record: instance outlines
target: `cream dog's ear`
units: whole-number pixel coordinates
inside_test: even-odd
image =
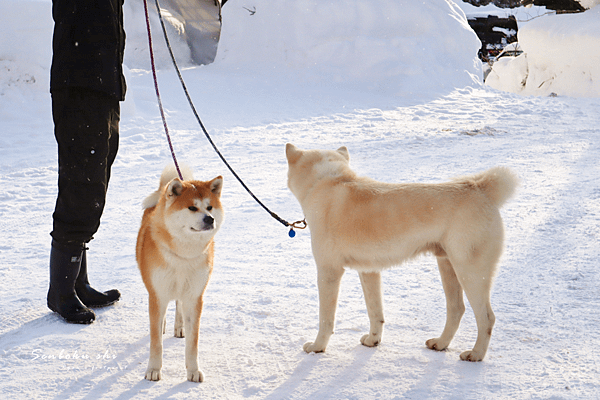
[[[289,164],[292,164],[298,161],[302,154],[302,150],[298,149],[297,147],[290,143],[286,143],[286,156]]]
[[[346,146],[343,146],[337,149],[337,151],[344,156],[345,159],[349,161],[349,154],[348,150]]]

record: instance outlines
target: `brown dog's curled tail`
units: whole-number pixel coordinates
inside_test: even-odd
[[[174,178],[178,177],[178,173],[175,165],[171,164],[166,166],[163,171],[161,175],[160,182],[158,190],[152,193],[152,194],[145,198],[142,204],[142,208],[145,209],[151,208],[157,205],[161,195],[163,188]],[[189,166],[185,165],[181,165],[181,170],[184,180],[193,180],[193,171]]]

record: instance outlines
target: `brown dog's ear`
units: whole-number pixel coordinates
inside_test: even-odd
[[[286,147],[286,156],[289,164],[292,164],[298,161],[298,160],[302,154],[302,151],[292,144],[287,142]]]
[[[220,196],[223,184],[223,180],[222,176],[219,176],[215,178],[210,182],[210,188],[212,193],[214,193],[219,196]]]
[[[344,156],[345,159],[349,161],[349,154],[348,150],[346,146],[343,146],[337,149],[337,151]]]
[[[180,179],[178,178],[174,178],[168,185],[166,192],[168,196],[177,196],[181,195],[183,189],[183,185]]]

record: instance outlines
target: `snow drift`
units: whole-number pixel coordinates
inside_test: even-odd
[[[295,79],[303,79],[309,82],[333,82],[347,84],[362,84],[363,88],[400,95],[438,88],[444,89],[469,86],[482,81],[481,64],[477,58],[480,41],[468,25],[465,15],[454,2],[443,0],[421,2],[402,0],[359,1],[353,0],[322,1],[312,0],[283,0],[279,1],[255,0],[249,9],[234,1],[223,6],[223,22],[222,35],[216,62],[219,67],[230,66],[262,70],[269,74],[276,69],[288,69]]]

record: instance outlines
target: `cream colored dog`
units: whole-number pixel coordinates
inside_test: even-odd
[[[137,241],[136,256],[141,275],[149,294],[150,340],[150,357],[145,379],[156,381],[161,378],[162,356],[162,338],[165,328],[165,316],[168,303],[176,299],[175,337],[186,337],[185,359],[188,381],[203,382],[204,376],[198,365],[198,349],[199,325],[203,304],[203,296],[213,269],[214,247],[213,238],[222,223],[224,215],[220,200],[223,179],[219,176],[208,182],[192,180],[191,173],[187,171],[184,182],[179,179],[174,168],[167,168],[162,174],[158,190],[145,199],[143,205],[145,209]]]
[[[503,248],[503,225],[498,208],[509,199],[517,185],[517,177],[507,169],[499,167],[474,175],[439,184],[389,184],[358,176],[349,168],[349,153],[345,146],[336,151],[314,150],[303,151],[291,144],[286,145],[288,165],[288,186],[301,205],[311,232],[312,249],[318,272],[319,310],[319,332],[314,342],[307,342],[304,347],[305,352],[324,352],[333,332],[340,283],[345,267],[356,269],[360,277],[370,321],[370,331],[360,339],[365,346],[374,346],[381,342],[384,322],[380,271],[423,253],[432,253],[436,256],[447,303],[446,325],[440,337],[428,340],[426,344],[429,349],[445,350],[455,335],[465,310],[463,289],[475,313],[478,330],[477,340],[472,350],[463,352],[460,356],[462,360],[481,361],[486,354],[495,320],[490,301],[490,294],[497,263]]]

